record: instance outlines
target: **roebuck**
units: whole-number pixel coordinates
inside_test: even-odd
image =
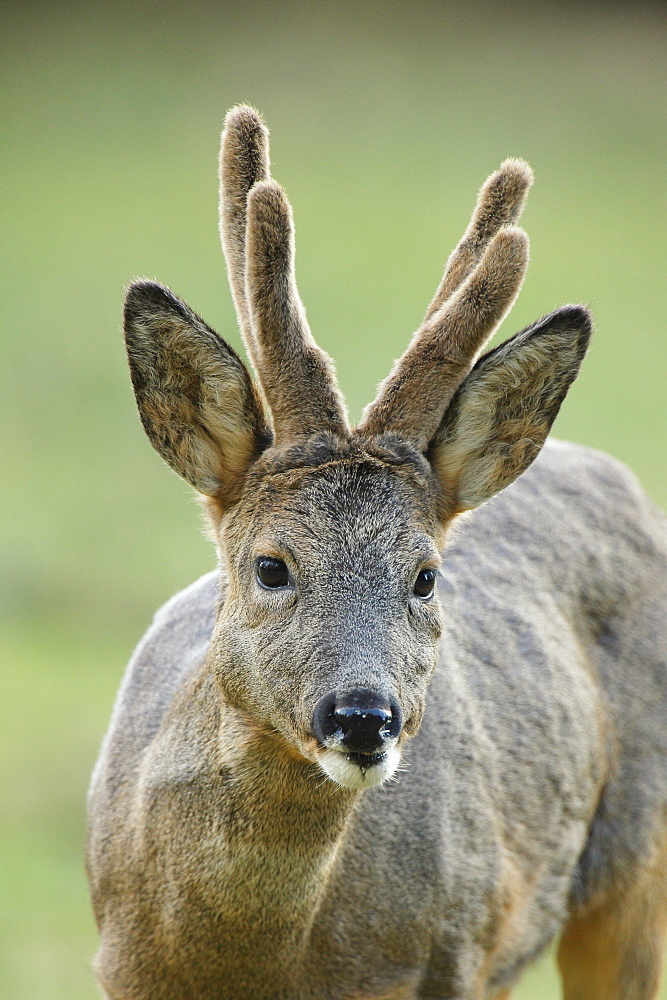
[[[131,373],[143,426],[160,455],[203,496],[219,551],[221,567],[172,599],[158,615],[130,664],[91,786],[88,866],[101,943],[95,966],[106,996],[115,1000],[396,1000],[506,997],[523,968],[560,933],[559,961],[567,1000],[639,1000],[656,994],[666,916],[667,715],[665,523],[624,468],[601,454],[545,439],[587,348],[591,321],[583,306],[562,307],[479,358],[477,354],[512,305],[527,266],[527,237],[515,224],[532,178],[527,164],[509,159],[483,185],[474,214],[417,333],[356,428],[351,429],[329,360],[313,341],[294,282],[292,218],[285,193],[269,176],[268,133],[254,110],[237,106],[227,117],[221,152],[221,231],[234,301],[257,383],[231,348],[167,288],[144,280],[129,287],[124,321]],[[447,531],[460,513],[474,510],[449,537]]]

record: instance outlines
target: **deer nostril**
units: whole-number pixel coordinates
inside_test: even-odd
[[[333,740],[346,750],[359,753],[375,753],[383,747],[387,739],[397,738],[401,730],[401,711],[395,699],[388,699],[376,692],[365,689],[354,689],[340,695],[332,693],[322,698],[316,707],[313,719],[313,732],[321,744]]]
[[[387,728],[392,718],[392,711],[379,708],[366,708],[347,706],[342,706],[334,710],[333,716],[343,734],[343,743],[352,739],[372,739],[383,733]]]

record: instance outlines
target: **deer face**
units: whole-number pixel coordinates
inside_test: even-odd
[[[285,194],[268,174],[268,134],[256,111],[242,106],[228,113],[221,154],[221,232],[239,323],[259,381],[256,385],[236,353],[168,289],[148,281],[131,285],[125,304],[125,331],[133,383],[143,425],[160,455],[205,497],[226,570],[227,586],[211,644],[211,663],[226,700],[347,788],[376,784],[396,771],[402,742],[418,729],[441,626],[441,610],[433,586],[446,526],[457,513],[473,508],[512,482],[537,455],[582,360],[590,333],[590,320],[584,308],[572,305],[558,310],[475,361],[475,357],[513,303],[527,266],[528,238],[515,225],[533,176],[526,164],[509,159],[484,183],[467,232],[451,257],[423,324],[353,431],[328,358],[313,341],[295,285],[292,216]]]
[[[305,758],[318,764],[331,779],[348,787],[366,787],[380,782],[397,770],[402,742],[417,730],[423,713],[426,688],[436,661],[442,616],[434,580],[440,560],[437,540],[440,530],[427,466],[416,454],[412,463],[389,463],[350,447],[324,464],[262,474],[260,467],[249,479],[239,504],[223,523],[221,542],[227,568],[228,590],[215,630],[212,661],[227,700],[282,734]],[[308,462],[306,445],[301,457]]]

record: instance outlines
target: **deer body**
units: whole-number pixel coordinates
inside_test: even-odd
[[[94,907],[102,936],[96,971],[111,1000],[288,1000],[474,1000],[506,995],[522,969],[559,933],[566,1000],[654,997],[665,916],[667,646],[664,627],[667,539],[664,521],[617,462],[584,449],[549,441],[534,461],[586,346],[589,320],[579,306],[563,309],[471,365],[480,340],[508,306],[521,281],[523,236],[513,226],[529,180],[513,163],[487,182],[468,232],[452,258],[423,327],[356,430],[349,430],[328,363],[310,337],[293,283],[286,206],[269,176],[265,132],[253,111],[231,111],[223,141],[223,237],[239,319],[263,389],[260,396],[233,352],[167,290],[144,282],[130,290],[125,318],[131,365],[142,421],[159,452],[204,495],[221,554],[221,568],[176,597],[159,613],[128,669],[91,787],[88,863]],[[478,505],[528,468],[489,504]],[[458,512],[476,510],[449,531]]]

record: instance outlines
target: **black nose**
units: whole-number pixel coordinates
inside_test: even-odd
[[[358,688],[340,694],[333,692],[323,697],[316,706],[313,719],[313,733],[321,744],[334,740],[351,753],[374,753],[381,749],[387,739],[399,737],[402,725],[400,709],[395,699],[386,697],[371,690]]]

